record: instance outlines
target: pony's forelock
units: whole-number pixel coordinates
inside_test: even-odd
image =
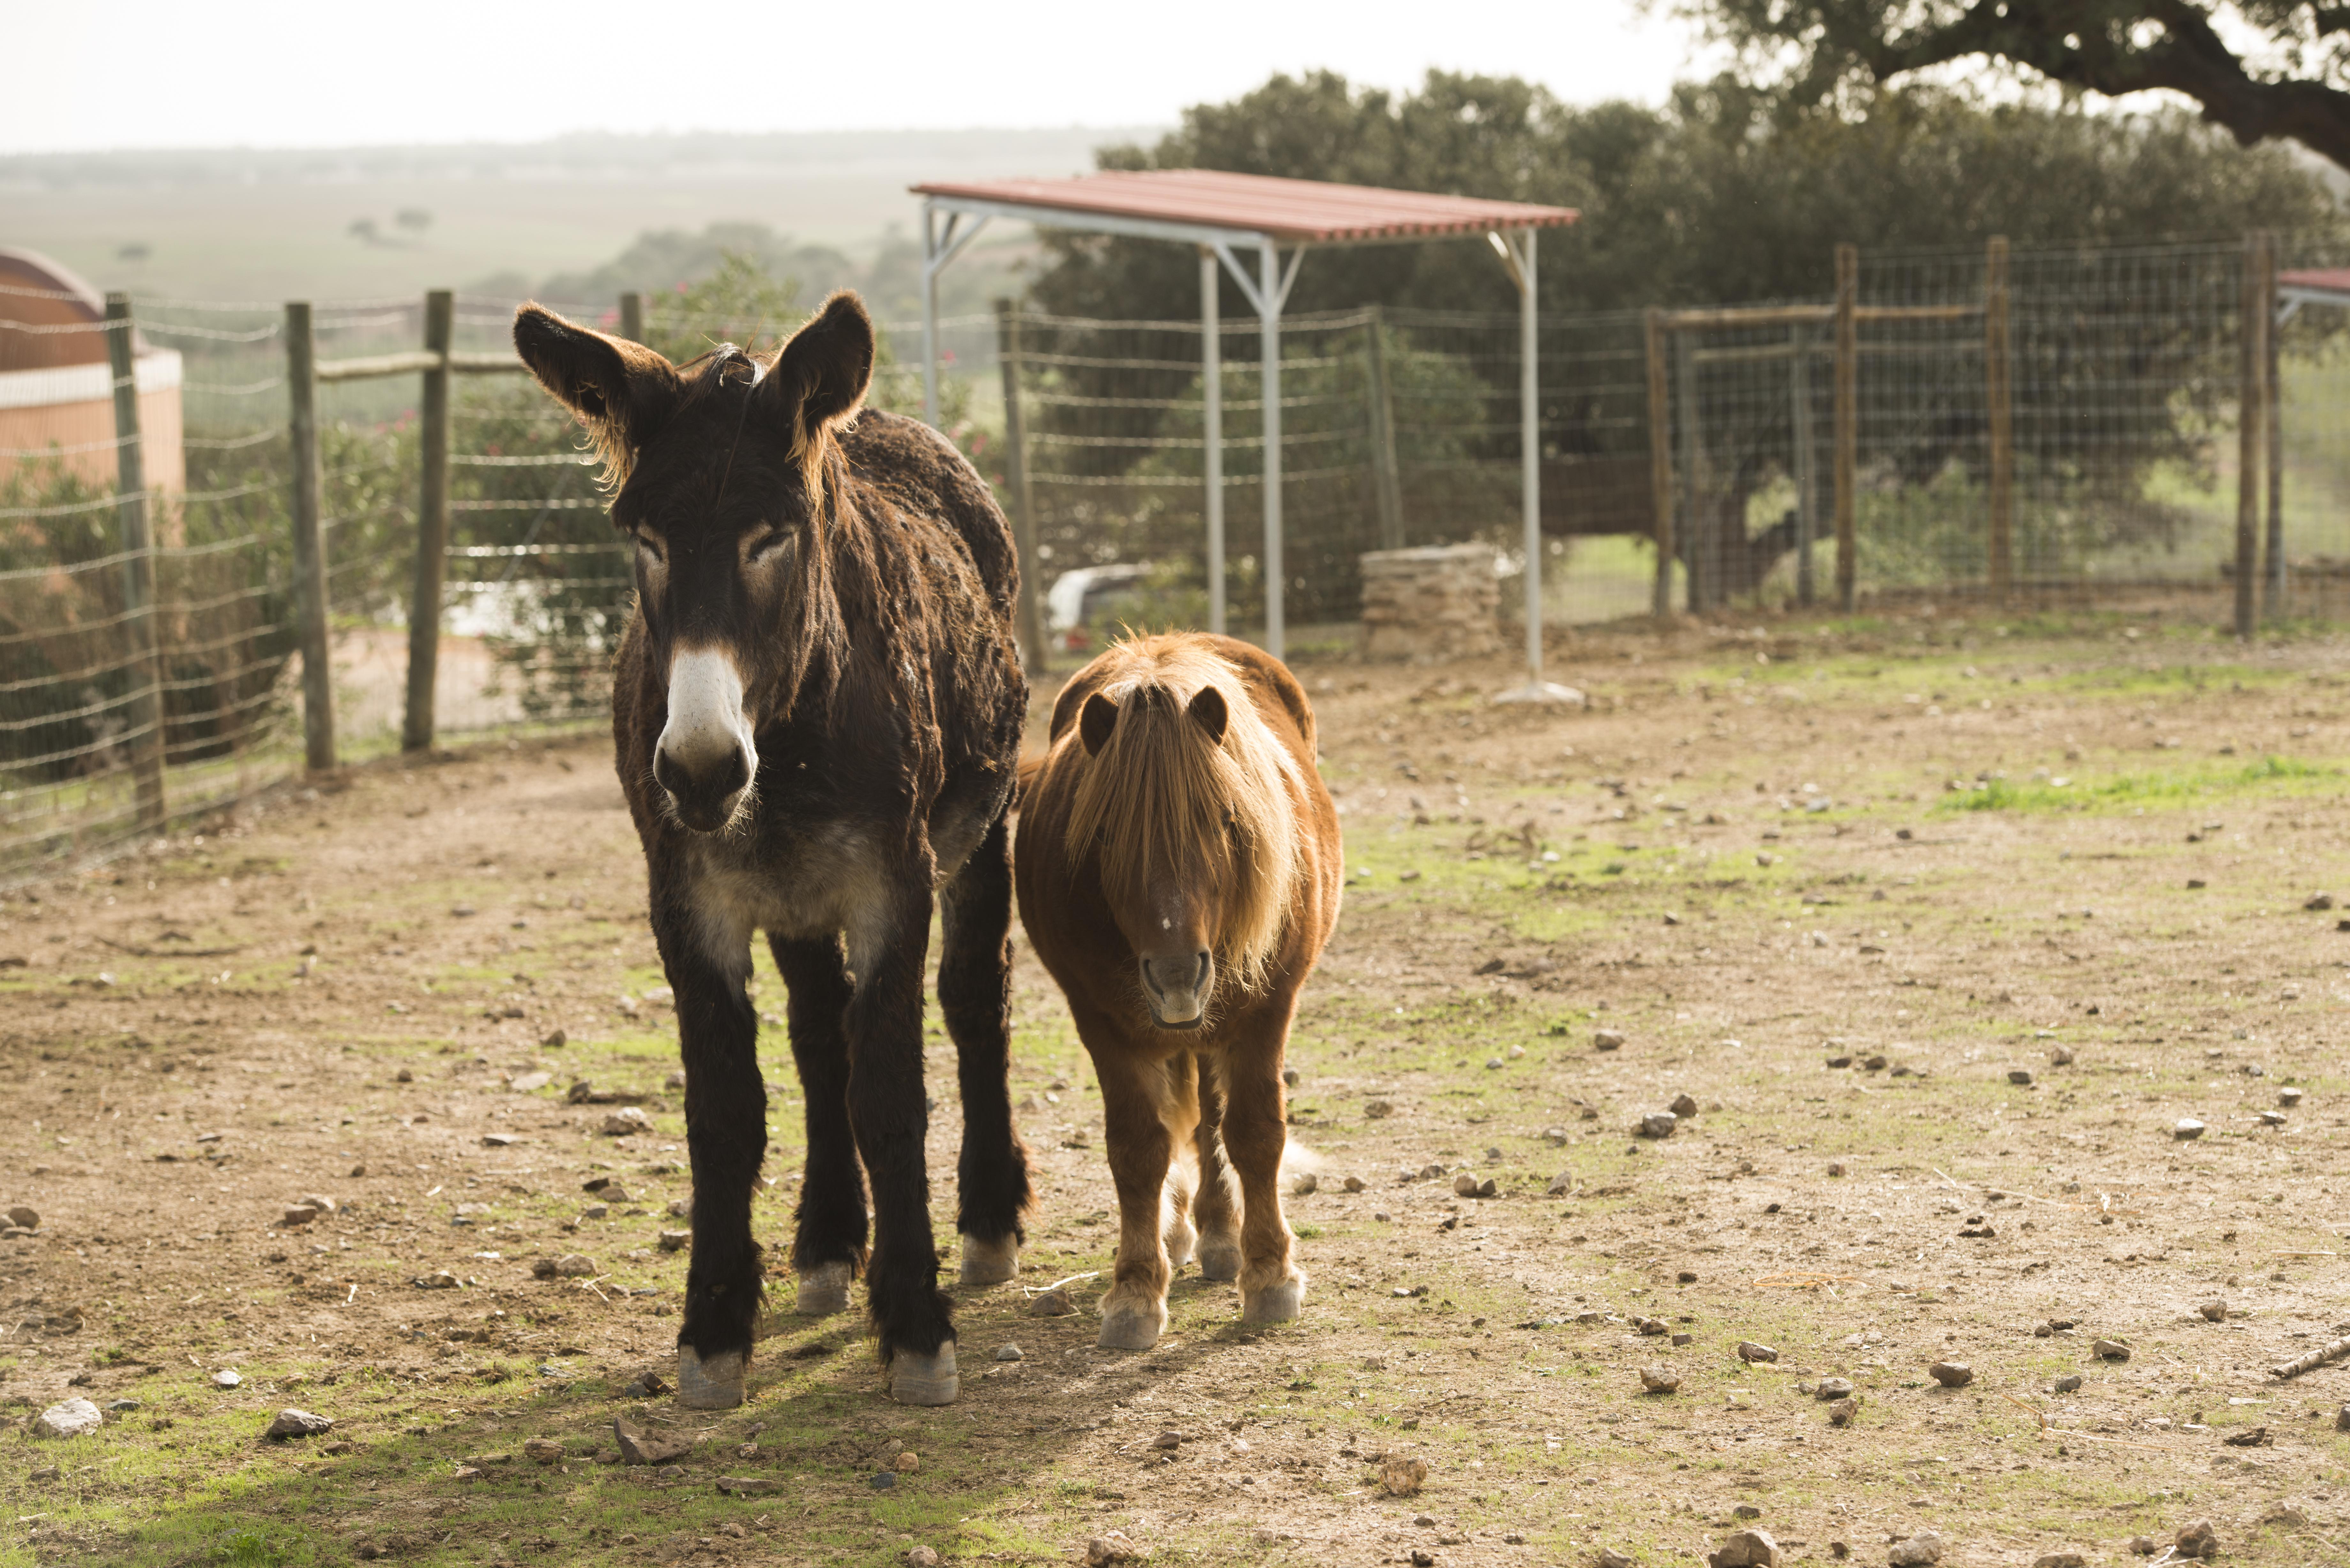
[[[1223,889],[1215,954],[1235,981],[1248,990],[1260,986],[1281,943],[1298,880],[1305,874],[1304,785],[1297,763],[1264,722],[1238,670],[1189,639],[1162,636],[1133,639],[1112,649],[1108,678],[1099,690],[1118,706],[1119,716],[1099,754],[1084,758],[1078,726],[1072,724],[1057,746],[1078,748],[1064,763],[1078,766],[1065,846],[1073,863],[1095,862],[1105,894],[1116,905],[1139,904],[1157,873],[1215,878]],[[1215,742],[1187,714],[1192,697],[1208,685],[1219,689],[1229,712],[1224,734]]]

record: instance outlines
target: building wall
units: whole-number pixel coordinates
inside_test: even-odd
[[[55,449],[68,470],[94,485],[112,486],[118,474],[110,374],[102,362],[0,372],[0,484],[25,464]],[[151,488],[184,491],[186,483],[181,395],[182,358],[175,350],[151,350],[135,361],[146,473]]]

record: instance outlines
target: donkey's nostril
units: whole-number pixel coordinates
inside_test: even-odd
[[[743,747],[738,744],[690,759],[666,747],[657,748],[653,769],[655,781],[680,803],[715,804],[727,802],[749,782],[749,764]]]

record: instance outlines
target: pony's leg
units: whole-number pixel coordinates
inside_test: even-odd
[[[748,929],[718,940],[691,908],[691,891],[662,876],[656,862],[651,900],[652,927],[675,999],[685,1076],[685,1116],[692,1178],[691,1250],[679,1345],[679,1401],[693,1408],[728,1408],[743,1400],[763,1283],[760,1250],[753,1239],[750,1201],[765,1146],[764,1088],[755,1056],[756,1016],[745,991],[749,964]]]
[[[797,1281],[795,1309],[803,1314],[822,1315],[847,1310],[851,1282],[865,1261],[868,1236],[866,1189],[847,1115],[848,1061],[843,1018],[851,992],[839,940],[830,937],[799,941],[771,937],[770,947],[788,991],[787,1021],[791,1045],[806,1100],[805,1122],[807,1147],[792,1260]]]
[[[1191,1207],[1198,1235],[1196,1255],[1204,1279],[1222,1282],[1238,1279],[1242,1265],[1240,1227],[1232,1174],[1228,1162],[1222,1131],[1226,1098],[1217,1065],[1205,1059],[1197,1060],[1199,1119],[1193,1137],[1199,1171]]]
[[[1183,1156],[1195,1137],[1200,1116],[1198,1059],[1187,1051],[1166,1062],[1168,1090],[1164,1117],[1174,1155],[1167,1181],[1164,1240],[1170,1272],[1179,1270],[1196,1256],[1199,1235],[1191,1216],[1197,1175],[1196,1165],[1187,1173]]]
[[[1000,817],[972,856],[946,885],[941,901],[941,945],[938,985],[946,1026],[956,1045],[963,1127],[958,1172],[962,1284],[999,1284],[1016,1276],[1024,1216],[1033,1202],[1027,1153],[1013,1121],[1008,1083],[1012,890],[1008,831]]]
[[[925,959],[933,902],[928,873],[890,878],[866,907],[852,912],[847,957],[857,980],[845,1018],[850,1054],[847,1097],[849,1120],[872,1189],[876,1238],[867,1272],[868,1300],[882,1360],[891,1370],[891,1395],[903,1403],[932,1406],[951,1403],[959,1391],[950,1302],[936,1285],[937,1263],[928,1208],[921,1018]]]
[[[1155,1345],[1167,1322],[1166,1298],[1171,1273],[1163,1242],[1166,1221],[1166,1188],[1173,1144],[1167,1123],[1168,1070],[1161,1064],[1139,1059],[1112,1029],[1080,1019],[1080,1032],[1092,1056],[1102,1092],[1108,1159],[1119,1203],[1121,1224],[1112,1286],[1102,1300],[1098,1346],[1139,1351]]]
[[[1277,995],[1262,1002],[1262,1022],[1245,1029],[1226,1052],[1224,1141],[1240,1180],[1243,1199],[1241,1292],[1244,1322],[1281,1323],[1297,1317],[1307,1282],[1292,1259],[1292,1234],[1283,1213],[1279,1179],[1287,1137],[1282,1078],[1283,1050],[1295,998]]]

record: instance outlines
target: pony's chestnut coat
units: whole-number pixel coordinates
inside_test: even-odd
[[[1336,921],[1344,870],[1336,812],[1317,772],[1314,718],[1304,691],[1280,662],[1235,639],[1185,633],[1121,641],[1074,676],[1055,702],[1048,751],[1025,783],[1014,868],[1022,920],[1039,958],[1063,989],[1103,1090],[1108,1156],[1122,1212],[1115,1282],[1104,1300],[1101,1345],[1144,1349],[1163,1330],[1170,1271],[1195,1251],[1208,1278],[1238,1279],[1247,1320],[1278,1322],[1296,1315],[1306,1282],[1294,1261],[1278,1182],[1286,1144],[1283,1062],[1301,990]],[[1177,1152],[1187,1143],[1197,1156],[1195,1176]]]
[[[634,541],[638,596],[613,671],[616,763],[648,863],[651,924],[677,1002],[693,1178],[693,1245],[680,1343],[680,1397],[707,1407],[740,1403],[764,1281],[750,1201],[765,1146],[765,1097],[755,1053],[758,1016],[745,992],[754,935],[764,930],[788,990],[787,1031],[806,1097],[807,1158],[793,1251],[801,1312],[840,1311],[860,1271],[898,1397],[941,1404],[957,1392],[953,1334],[927,1210],[921,992],[932,911],[942,916],[938,992],[958,1056],[964,1123],[960,1177],[965,1282],[1010,1278],[1030,1193],[1025,1155],[1012,1123],[1007,1087],[1010,886],[1007,820],[1027,692],[1011,628],[1017,575],[1009,531],[983,481],[942,436],[912,421],[860,409],[876,354],[872,324],[853,295],[837,295],[774,356],[756,359],[729,346],[689,367],[525,306],[514,327],[517,350],[551,393],[577,414],[605,461],[614,523]]]

